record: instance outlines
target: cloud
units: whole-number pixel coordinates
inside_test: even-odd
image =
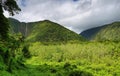
[[[79,33],[84,30],[90,28],[106,24],[111,23],[115,21],[120,21],[120,0],[19,0],[18,3],[20,6],[22,10],[22,12],[19,12],[21,13],[13,17],[21,21],[28,22],[37,21],[41,20],[48,19],[55,22],[59,23],[68,28],[78,33]],[[8,15],[7,13],[4,15]]]

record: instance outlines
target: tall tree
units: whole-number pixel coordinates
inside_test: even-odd
[[[0,38],[5,39],[8,37],[9,24],[7,19],[3,14],[3,10],[5,10],[9,12],[9,14],[13,16],[14,14],[20,12],[18,11],[22,11],[21,10],[18,6],[16,2],[16,0],[0,0]]]

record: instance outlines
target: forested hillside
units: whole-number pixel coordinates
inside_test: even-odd
[[[92,40],[97,33],[103,28],[106,26],[98,26],[100,27],[96,27],[85,30],[80,33],[80,35],[81,35],[88,40]]]
[[[111,24],[109,24],[107,25],[96,34],[93,39],[95,40],[102,41],[108,41],[106,40],[111,41],[119,42],[120,40],[120,22],[115,22]]]
[[[79,35],[81,35],[87,39],[89,40],[102,41],[108,41],[106,40],[111,41],[120,41],[120,32],[119,34],[120,30],[120,22],[113,22],[115,23],[107,24],[103,26],[98,27],[89,29],[84,31]]]
[[[66,28],[61,25],[51,21],[47,20],[35,22],[23,23],[25,22],[20,22],[17,20],[10,18],[9,19],[10,25],[13,32],[16,33],[22,33],[23,36],[25,36],[27,41],[35,42],[37,41],[46,43],[44,42],[51,42],[55,43],[53,42],[58,42],[60,43],[65,42],[65,43],[69,41],[77,41],[75,40],[81,41],[85,41],[85,39],[81,36],[74,32]]]

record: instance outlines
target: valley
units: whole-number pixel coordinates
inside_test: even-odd
[[[19,21],[11,19],[13,20],[11,23],[12,30],[11,34],[15,34],[22,33],[18,35],[23,35],[25,38],[25,43],[22,45],[24,46],[23,53],[24,56],[23,61],[25,67],[21,66],[18,66],[21,68],[17,69],[13,69],[13,71],[14,72],[10,73],[4,70],[1,70],[0,76],[119,76],[120,74],[120,45],[119,38],[115,37],[113,35],[117,36],[119,31],[119,22],[117,25],[116,23],[108,26],[108,25],[103,28],[100,29],[100,32],[96,33],[96,35],[94,35],[94,38],[90,40],[85,39],[85,37],[81,35],[79,35],[67,29],[56,23],[46,20],[41,22],[29,23],[27,25],[27,31],[26,28],[26,24],[27,23],[20,23]],[[106,38],[109,36],[110,40],[103,40],[100,38],[102,34],[106,36]],[[101,33],[106,30],[106,28],[108,32]],[[15,24],[19,25],[15,27],[14,23]],[[117,38],[117,41],[113,41],[116,39],[114,38]],[[25,34],[25,30],[27,33],[27,35]],[[2,66],[3,66],[2,62],[1,65]],[[111,37],[112,32],[113,34]],[[25,27],[23,27],[21,26],[25,26]],[[114,27],[114,28],[112,27],[113,25]],[[22,32],[23,30],[24,32],[24,33]],[[108,36],[105,35],[107,34]]]
[[[120,6],[120,0],[28,0],[0,0],[0,76],[120,76],[120,10],[119,12]]]

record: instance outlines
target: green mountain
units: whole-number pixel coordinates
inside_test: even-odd
[[[120,41],[120,22],[116,22],[102,26],[93,28],[83,31],[80,35],[81,35],[87,39],[91,40],[100,41]]]
[[[94,37],[94,40],[101,41],[107,41],[105,40],[110,41],[120,41],[120,22],[114,22],[114,23],[106,25],[105,24],[105,28],[104,26]]]
[[[13,33],[20,33],[24,36],[27,37],[30,33],[33,27],[33,24],[29,23],[21,22],[15,19],[11,18],[8,19],[10,24],[12,34]]]
[[[88,40],[89,40],[93,39],[96,34],[103,28],[106,26],[98,26],[100,27],[96,27],[85,30],[80,33],[80,35],[81,35]]]
[[[48,20],[41,21],[35,22],[23,23],[25,22],[20,22],[17,20],[11,18],[9,19],[10,25],[14,33],[18,33],[19,32],[23,34],[26,38],[27,41],[36,42],[36,41],[45,42],[63,42],[74,41],[78,40],[83,41],[84,39],[84,38],[72,31],[62,26],[61,25]]]

